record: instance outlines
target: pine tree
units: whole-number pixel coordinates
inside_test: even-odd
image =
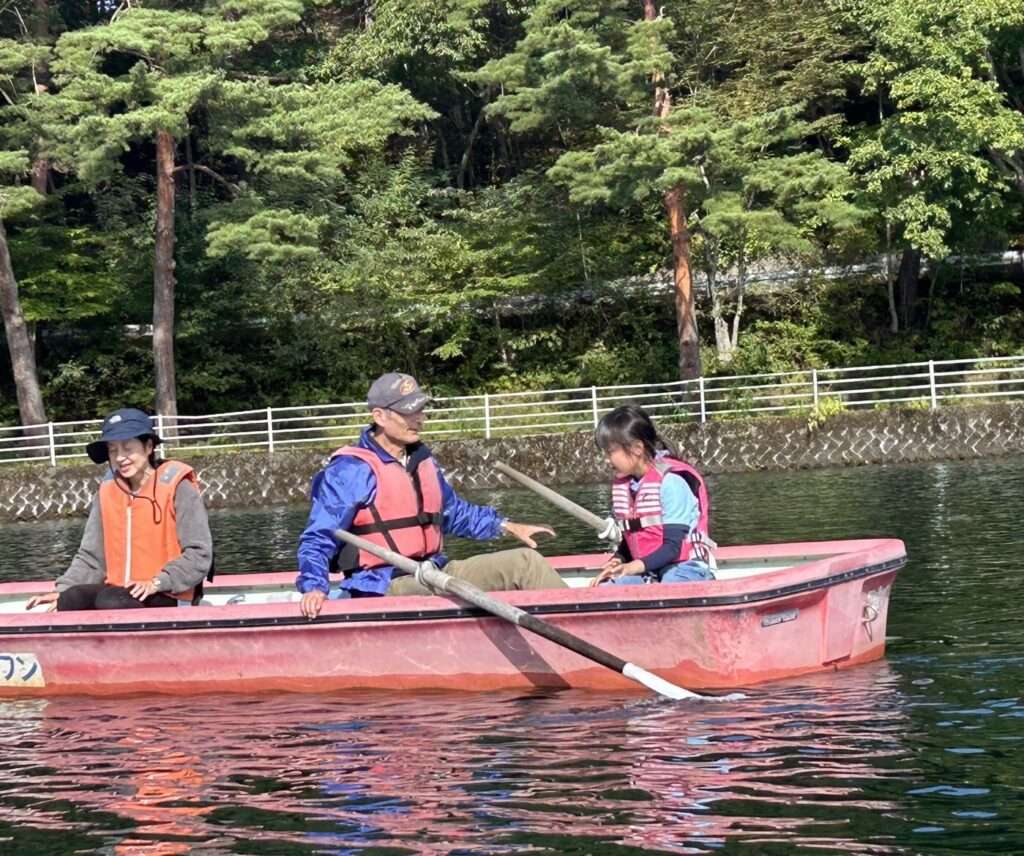
[[[505,91],[492,105],[492,110],[509,118],[512,131],[522,134],[553,132],[567,149],[548,172],[554,180],[567,186],[573,202],[626,207],[659,196],[665,213],[672,252],[681,378],[699,377],[701,368],[693,290],[688,212],[690,188],[672,167],[673,57],[667,46],[674,24],[649,0],[644,0],[638,16],[621,0],[540,0],[525,23],[525,34],[512,53],[486,64],[477,77]]]
[[[750,265],[763,258],[795,265],[821,257],[829,240],[859,226],[868,213],[852,202],[852,179],[844,165],[827,159],[820,150],[806,150],[802,142],[811,135],[812,125],[799,116],[799,106],[771,111],[748,119],[735,119],[723,114],[699,110],[681,110],[676,117],[694,138],[704,138],[689,156],[697,164],[702,187],[694,222],[696,257],[706,276],[719,360],[728,363],[737,347]],[[724,315],[730,303],[733,310],[731,329]],[[729,268],[732,282],[723,282],[723,274]]]
[[[62,155],[85,181],[100,185],[122,166],[122,154],[149,144],[155,149],[156,206],[154,265],[153,338],[157,411],[170,418],[177,414],[174,350],[176,176],[207,176],[222,193],[222,202],[209,217],[209,252],[280,261],[314,255],[325,231],[332,200],[326,193],[337,189],[360,149],[380,147],[414,120],[430,114],[399,89],[370,82],[350,85],[312,84],[265,72],[258,55],[275,35],[281,38],[302,19],[303,0],[218,0],[204,5],[131,8],[116,15],[108,24],[66,34],[58,41],[53,69],[60,91],[50,111],[63,136]],[[191,141],[198,127],[206,128],[205,151],[194,153]]]
[[[216,65],[268,38],[272,26],[297,22],[302,14],[298,2],[223,3],[206,14],[184,8],[129,8],[114,15],[109,23],[66,34],[58,41],[53,71],[61,93],[52,108],[66,135],[66,154],[84,180],[96,182],[107,179],[131,144],[144,139],[155,144],[156,210],[154,266],[153,343],[157,410],[173,422],[177,409],[174,351],[174,291],[175,172],[178,142],[188,136],[195,113],[222,77]]]
[[[845,170],[820,155],[811,157],[805,139],[820,135],[832,121],[826,101],[842,91],[839,57],[845,44],[829,32],[823,11],[807,0],[750,3],[743,17],[711,0],[657,6],[649,0],[641,2],[642,19],[630,11],[638,7],[615,0],[544,0],[537,5],[514,52],[485,66],[480,76],[506,88],[492,107],[510,118],[512,129],[523,134],[551,134],[563,150],[547,174],[568,188],[572,200],[621,210],[660,197],[671,238],[681,376],[688,379],[700,373],[692,272],[695,239],[717,272],[723,243],[732,243],[734,258],[742,262],[750,241],[759,241],[784,253],[807,248],[812,226],[809,218],[800,226],[799,204],[832,198],[836,225],[854,215],[842,193]],[[716,331],[723,356],[734,348],[739,315],[734,315],[734,332],[727,340],[719,311]],[[747,11],[765,23],[752,37]],[[803,202],[786,197],[803,188]]]

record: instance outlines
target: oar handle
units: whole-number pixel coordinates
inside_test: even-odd
[[[335,531],[336,538],[375,555],[399,569],[415,575],[418,581],[438,590],[449,592],[489,613],[530,631],[615,671],[667,697],[678,700],[703,697],[663,679],[513,605],[493,599],[471,583],[451,576],[428,561],[418,562],[340,529]]]
[[[621,538],[621,534],[613,520],[602,518],[537,481],[502,462],[496,462],[492,465],[496,470],[536,493],[554,505],[597,531],[601,537],[617,543]]]

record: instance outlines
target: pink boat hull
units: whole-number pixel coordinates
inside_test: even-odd
[[[0,697],[274,691],[324,692],[354,688],[488,690],[546,687],[621,690],[637,687],[631,681],[551,642],[446,597],[404,597],[329,601],[316,621],[302,619],[296,603],[94,612],[0,614]],[[901,540],[880,539],[721,548],[722,563],[806,559],[788,567],[740,578],[694,583],[495,593],[493,597],[511,602],[626,660],[690,689],[732,688],[875,660],[884,653],[888,603],[892,583],[906,556]],[[294,574],[222,575],[207,590],[292,583]],[[25,597],[49,587],[38,582],[0,584],[0,598]],[[596,567],[602,555],[553,558],[556,568]]]

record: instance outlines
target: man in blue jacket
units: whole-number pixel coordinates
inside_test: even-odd
[[[565,583],[536,550],[520,548],[449,562],[441,552],[441,533],[487,541],[508,533],[532,548],[536,546],[533,536],[541,532],[555,534],[551,528],[507,521],[492,507],[475,505],[456,495],[420,437],[429,399],[410,375],[390,372],[375,380],[367,395],[373,423],[364,430],[355,446],[339,449],[312,482],[310,518],[299,542],[297,587],[302,594],[301,613],[310,618],[317,617],[330,589],[329,572],[339,562],[346,576],[340,586],[350,597],[432,593],[412,578],[368,555],[352,556],[351,551],[342,551],[333,533],[338,529],[348,530],[416,559],[428,558],[448,573],[468,581],[485,591],[565,587]],[[390,493],[386,497],[377,492],[382,480]]]

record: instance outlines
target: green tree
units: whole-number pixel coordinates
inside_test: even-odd
[[[3,316],[5,333],[16,387],[21,423],[25,426],[35,426],[47,421],[40,388],[34,346],[21,306],[18,284],[11,262],[4,219],[18,213],[33,202],[29,194],[38,195],[29,187],[1,187],[0,192],[0,310]],[[25,152],[0,152],[0,176],[25,175],[29,170],[29,162]]]
[[[659,197],[665,213],[671,247],[681,377],[688,378],[700,375],[700,359],[692,280],[687,175],[680,169],[675,147],[677,135],[669,120],[673,110],[674,58],[668,46],[673,32],[673,20],[659,12],[653,0],[644,0],[638,17],[621,0],[540,0],[525,23],[525,34],[512,52],[483,66],[477,78],[504,89],[490,109],[507,117],[514,133],[551,133],[565,150],[547,173],[553,180],[567,186],[572,201],[624,208]]]
[[[130,8],[112,16],[108,23],[64,34],[58,42],[53,67],[60,94],[50,105],[68,141],[64,152],[86,182],[107,180],[130,145],[143,139],[155,145],[156,209],[153,290],[153,349],[157,410],[172,419],[178,414],[174,356],[175,176],[178,143],[189,135],[195,115],[225,76],[225,67],[270,37],[274,29],[300,21],[302,8],[300,0],[241,0],[215,4],[205,9],[175,8]]]
[[[641,2],[642,19],[631,13],[632,5],[594,0],[538,3],[514,52],[485,66],[479,77],[506,87],[491,109],[509,116],[513,131],[552,135],[562,151],[547,175],[567,187],[574,202],[621,211],[659,198],[668,222],[682,377],[693,377],[700,371],[691,268],[694,248],[713,282],[710,290],[719,351],[725,359],[735,346],[750,251],[779,257],[810,254],[822,232],[847,228],[856,213],[845,197],[846,170],[825,152],[812,150],[811,141],[826,145],[840,120],[835,111],[848,77],[843,60],[849,40],[835,30],[818,4],[797,0],[745,3],[743,16],[732,7],[705,0],[680,7]],[[717,274],[726,259],[739,267],[732,335],[726,333]]]
[[[378,0],[372,4],[349,0],[340,5],[357,24],[338,35],[317,73],[328,79],[348,81],[367,78],[400,85],[422,103],[429,105],[437,114],[431,122],[436,164],[442,169],[442,182],[463,189],[484,184],[490,174],[509,170],[509,154],[503,119],[488,115],[485,108],[493,93],[489,86],[475,83],[470,76],[483,62],[511,47],[509,32],[514,32],[515,4],[490,0]]]
[[[753,263],[763,260],[792,267],[821,258],[836,236],[856,227],[866,214],[849,200],[853,185],[844,166],[825,157],[821,151],[804,150],[803,140],[812,134],[813,126],[799,117],[796,108],[780,109],[748,119],[735,120],[726,115],[685,108],[677,112],[676,120],[687,125],[689,135],[699,141],[690,158],[698,167],[703,186],[694,220],[698,263],[706,275],[719,362],[728,363],[737,346],[749,273]],[[724,313],[732,305],[731,330]]]
[[[174,354],[176,178],[184,174],[193,189],[197,175],[214,182],[223,196],[208,221],[209,252],[277,262],[314,256],[330,219],[322,213],[336,201],[331,196],[360,151],[380,145],[426,111],[398,89],[364,81],[347,86],[305,84],[295,75],[271,74],[267,66],[270,39],[284,40],[303,18],[303,0],[215,0],[209,3],[131,8],[116,15],[107,24],[65,34],[58,42],[53,67],[60,92],[51,111],[65,134],[63,153],[86,181],[98,186],[123,167],[125,151],[152,144],[156,183],[153,318],[153,345],[157,410],[171,418],[178,412]],[[204,147],[197,152],[191,143],[202,135]]]
[[[30,185],[21,184],[30,169],[29,147],[39,143],[35,132],[32,106],[40,96],[35,90],[33,71],[49,54],[45,47],[30,42],[0,39],[0,92],[6,104],[0,115],[4,119],[3,136],[0,140],[0,306],[17,395],[21,424],[27,426],[38,425],[47,421],[40,386],[33,339],[22,308],[18,282],[12,263],[4,220],[24,214],[40,200],[39,193]]]
[[[832,0],[850,28],[868,45],[861,67],[863,94],[874,99],[878,118],[849,139],[851,165],[861,178],[867,198],[879,210],[888,258],[891,330],[911,326],[922,256],[940,262],[955,246],[956,230],[965,235],[1007,205],[1007,191],[1019,176],[1014,170],[1024,146],[1024,116],[1010,104],[993,63],[993,47],[1009,31],[1018,31],[1024,21],[1024,6],[1014,0],[974,0],[968,4],[951,0]],[[898,282],[891,254],[902,253]]]

